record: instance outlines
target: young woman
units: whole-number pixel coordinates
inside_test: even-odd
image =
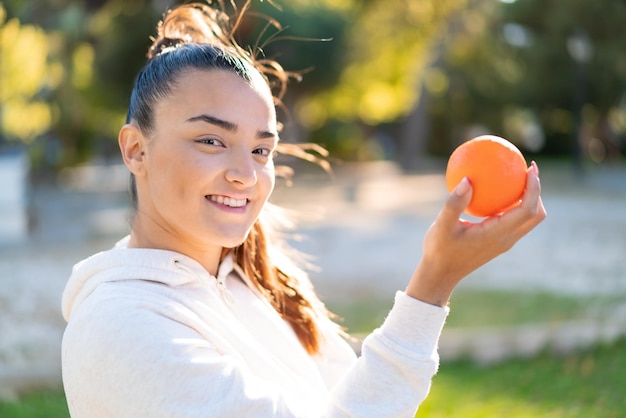
[[[393,308],[382,325],[363,341],[362,355],[357,358],[315,294],[305,274],[291,264],[273,240],[266,218],[275,175],[273,156],[280,146],[271,80],[284,82],[286,75],[276,63],[256,60],[232,41],[232,27],[223,13],[199,3],[174,8],[165,18],[132,91],[127,123],[118,134],[122,157],[131,174],[131,185],[136,209],[130,234],[113,248],[77,263],[63,296],[63,313],[68,323],[63,342],[63,381],[72,417],[411,417],[427,394],[438,365],[437,342],[448,311],[449,294],[463,277],[508,249],[545,218],[537,167],[533,162],[527,173],[527,190],[520,206],[477,225],[459,220],[473,193],[469,182],[464,179],[450,195],[425,238],[422,257],[405,290],[397,292]]]

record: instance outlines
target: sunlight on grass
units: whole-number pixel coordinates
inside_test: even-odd
[[[0,417],[15,418],[65,418],[70,416],[63,390],[50,390],[33,392],[25,395],[17,402],[0,402]]]
[[[600,346],[594,349],[561,357],[545,354],[529,361],[516,360],[489,367],[482,367],[468,361],[464,361],[442,364],[439,374],[434,378],[431,393],[416,415],[417,418],[490,418],[503,417],[526,418],[614,418],[621,417],[626,409],[626,399],[623,389],[626,385],[626,343],[624,339],[611,345]]]
[[[450,303],[451,311],[445,328],[468,327],[504,326],[539,323],[551,323],[581,319],[605,314],[623,302],[625,298],[610,297],[582,298],[537,292],[528,292],[497,290],[458,289],[453,295]],[[344,319],[342,323],[351,333],[360,334],[368,333],[381,324],[392,305],[392,300],[384,300],[373,295],[367,295],[349,300],[327,301],[328,308]]]
[[[532,323],[544,323],[557,322],[578,319],[585,316],[588,311],[589,300],[581,298],[558,295],[551,293],[492,290],[459,289],[453,295],[450,302],[451,311],[447,323],[447,327],[503,326],[516,325]]]

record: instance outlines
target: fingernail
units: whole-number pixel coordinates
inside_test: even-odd
[[[538,178],[539,174],[539,170],[538,166],[534,160],[532,161],[531,162],[531,166],[533,170],[533,172]]]
[[[455,193],[459,196],[463,196],[469,191],[470,187],[470,183],[467,177],[463,177],[463,178],[460,183],[456,186]]]

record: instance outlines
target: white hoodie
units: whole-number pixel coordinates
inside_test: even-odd
[[[63,294],[63,314],[68,323],[63,340],[62,362],[64,387],[72,417],[265,417],[411,417],[426,396],[438,366],[437,343],[448,309],[424,304],[398,291],[394,306],[382,326],[365,339],[358,359],[330,321],[325,319],[320,325],[324,337],[320,353],[312,356],[307,353],[291,328],[248,282],[240,269],[228,257],[221,263],[217,278],[212,276],[196,261],[178,253],[162,250],[125,248],[127,240],[122,240],[114,249],[97,254],[77,264]]]

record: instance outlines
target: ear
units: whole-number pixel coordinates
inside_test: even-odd
[[[135,176],[140,176],[144,174],[145,170],[144,164],[145,162],[145,156],[144,151],[147,140],[139,127],[131,123],[123,126],[120,131],[118,137],[118,141],[124,163]]]

